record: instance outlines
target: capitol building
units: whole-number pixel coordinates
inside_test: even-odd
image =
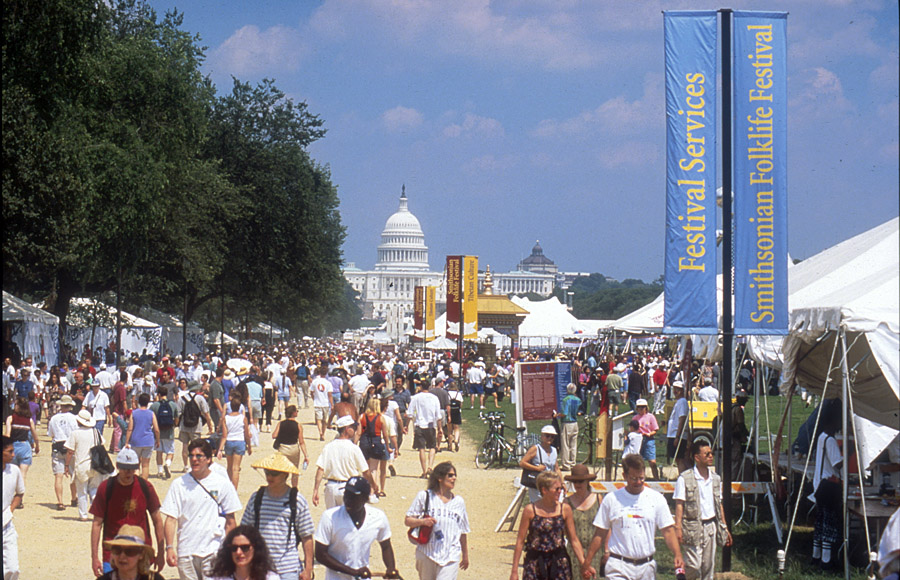
[[[399,322],[414,315],[414,287],[419,286],[436,286],[436,313],[444,312],[446,305],[446,296],[443,271],[432,271],[429,264],[428,250],[419,220],[410,212],[404,185],[401,193],[398,210],[388,218],[381,236],[381,242],[377,248],[377,261],[373,270],[365,271],[355,268],[352,264],[343,270],[344,275],[353,289],[358,292],[364,318]]]
[[[432,271],[429,262],[428,249],[419,220],[410,212],[404,185],[401,191],[398,210],[387,219],[377,250],[377,261],[373,270],[361,270],[351,263],[342,270],[345,278],[358,295],[364,318],[385,321],[391,336],[400,336],[409,329],[414,312],[414,290],[416,286],[436,286],[436,315],[446,311],[446,290],[443,271]],[[493,272],[493,293],[498,294],[536,294],[543,297],[549,297],[556,286],[567,288],[573,278],[587,274],[559,272],[556,264],[544,254],[539,240],[532,249],[531,254],[520,261],[515,270],[508,272]],[[485,272],[479,272],[479,291],[483,291]],[[489,265],[481,262],[482,269]]]

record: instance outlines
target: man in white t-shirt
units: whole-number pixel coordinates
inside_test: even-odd
[[[312,499],[313,505],[317,506],[319,502],[319,488],[324,478],[325,482],[324,496],[326,508],[334,507],[340,504],[344,495],[344,488],[349,478],[362,476],[371,481],[368,463],[359,446],[353,442],[357,425],[356,421],[348,414],[337,419],[335,423],[339,434],[337,438],[325,445],[316,462],[317,468]]]
[[[644,487],[645,470],[643,458],[633,454],[623,458],[623,464],[626,486],[605,496],[593,522],[595,533],[585,556],[585,561],[590,562],[601,547],[607,544],[607,550],[604,554],[606,578],[622,580],[655,580],[657,568],[654,558],[656,529],[660,529],[668,548],[673,552],[675,568],[682,568],[684,564],[675,530],[674,521],[664,497],[660,492]],[[596,572],[590,565],[583,569],[584,579],[592,577]]]
[[[212,449],[207,440],[198,439],[190,442],[188,449],[191,471],[176,479],[170,487],[160,509],[165,518],[166,561],[169,566],[177,567],[181,580],[203,580],[208,577],[213,559],[225,535],[236,525],[235,513],[243,507],[237,493],[227,476],[218,471],[211,470],[212,458]]]
[[[320,441],[324,441],[327,420],[330,415],[333,402],[332,394],[333,386],[327,377],[328,373],[328,366],[322,365],[317,368],[317,377],[311,382],[310,389],[313,394],[313,399],[315,419],[320,435]]]
[[[369,377],[365,373],[362,364],[357,365],[355,375],[350,379],[349,384],[351,392],[351,403],[355,406],[358,411],[362,411],[362,407],[366,391],[370,383]]]
[[[18,536],[12,520],[14,511],[21,505],[25,490],[25,481],[19,468],[13,462],[15,455],[13,441],[5,435],[2,438],[2,514],[3,536],[2,552],[4,576],[4,580],[15,580],[19,574],[18,549]]]
[[[101,388],[101,383],[95,379],[90,390],[84,400],[83,406],[91,412],[94,419],[96,428],[102,437],[105,424],[109,413],[110,401],[108,396]]]
[[[372,488],[365,478],[353,477],[346,483],[342,505],[326,510],[322,516],[314,536],[316,560],[326,567],[325,580],[350,580],[361,577],[370,577],[369,558],[372,543],[378,541],[381,547],[382,556],[386,569],[385,578],[399,578],[390,539],[391,535],[388,519],[384,512],[366,504]]]
[[[703,379],[704,381],[704,385],[698,392],[697,399],[702,402],[719,402],[719,392],[712,384],[713,380],[711,377],[707,377]]]
[[[421,384],[420,392],[412,397],[407,411],[409,422],[414,424],[414,430],[413,449],[418,450],[422,471],[421,478],[426,478],[431,472],[437,448],[437,434],[441,429],[441,406],[438,397],[429,392],[428,380]]]

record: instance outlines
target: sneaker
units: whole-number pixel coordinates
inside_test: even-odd
[[[376,504],[374,503],[379,503],[380,500],[376,494],[370,494],[369,499],[369,503]]]
[[[485,409],[485,406],[481,405],[483,406],[480,406],[480,409],[483,410]]]
[[[165,479],[169,479],[171,476],[171,474],[168,465],[165,465],[164,468],[164,475]]]

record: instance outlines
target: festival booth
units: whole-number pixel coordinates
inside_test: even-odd
[[[65,342],[73,352],[81,353],[86,346],[95,348],[100,345],[106,348],[116,341],[116,308],[95,299],[87,298],[73,298],[70,304],[70,310],[67,320]],[[159,353],[162,345],[162,329],[160,325],[122,310],[122,352],[126,354],[141,354],[145,348],[149,354]]]
[[[238,344],[237,340],[226,333],[223,335],[219,330],[205,334],[204,340],[206,344],[224,346],[229,346]]]
[[[555,297],[539,301],[533,301],[525,297],[514,296],[510,299],[515,304],[528,312],[524,319],[519,327],[519,335],[520,345],[524,348],[561,348],[573,342],[577,345],[596,336],[596,329],[600,324],[596,321],[582,321],[578,319]]]
[[[23,358],[31,356],[34,363],[45,362],[50,366],[57,365],[59,361],[59,320],[57,316],[31,305],[3,290],[3,329],[4,335],[17,345]]]
[[[162,339],[162,351],[180,354],[183,340],[182,321],[179,317],[152,308],[148,306],[142,306],[139,312],[140,316],[160,326]],[[204,330],[197,324],[189,322],[187,328],[186,354],[195,354],[203,352],[205,339]]]

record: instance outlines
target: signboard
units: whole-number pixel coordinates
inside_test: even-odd
[[[478,324],[478,256],[465,256],[463,268],[463,308],[464,338],[467,340],[473,340],[477,339]]]
[[[425,333],[426,341],[431,341],[435,339],[435,302],[436,286],[427,286],[424,288],[425,298],[424,313]]]
[[[786,12],[734,11],[733,89],[734,125],[734,212],[735,250],[734,274],[735,334],[773,335],[786,334],[788,329],[787,214],[787,106]]]
[[[666,137],[666,222],[664,332],[671,334],[717,334],[716,259],[716,78],[717,16],[715,11],[665,11],[664,16],[666,107],[667,128]]]
[[[517,385],[518,409],[521,409],[522,420],[526,421],[535,420],[550,420],[553,416],[553,411],[559,411],[560,402],[566,395],[566,387],[571,381],[571,362],[529,362],[517,364],[516,370],[519,374]]]
[[[446,333],[447,338],[454,340],[459,339],[459,324],[461,316],[462,292],[462,256],[447,256],[446,261],[447,280],[446,301],[447,302],[446,319],[447,326]]]
[[[423,335],[422,333],[424,326],[424,311],[425,303],[424,286],[416,286],[414,289],[414,324],[415,336],[420,339]]]

